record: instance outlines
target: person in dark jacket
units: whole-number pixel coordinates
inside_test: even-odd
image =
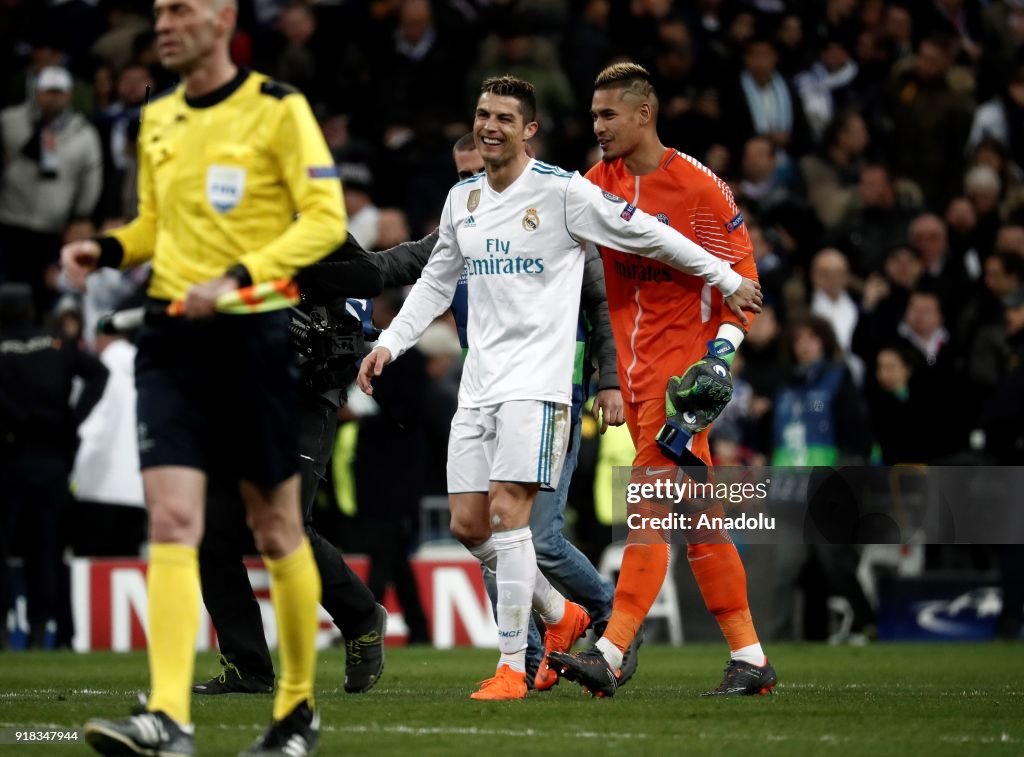
[[[335,333],[354,345],[362,345],[364,329],[372,327],[367,301],[347,297],[373,297],[381,291],[382,281],[373,259],[350,235],[342,246],[298,277],[304,301],[292,314],[293,330],[307,334],[298,347],[304,387],[301,423],[301,496],[304,525],[322,579],[322,603],[346,641],[345,691],[360,694],[375,686],[384,668],[383,645],[387,616],[370,591],[345,562],[342,553],[315,530],[312,523],[313,504],[331,454],[337,426],[337,412],[362,352],[330,356],[318,354]],[[202,596],[217,632],[223,672],[192,687],[196,694],[265,693],[273,690],[274,668],[262,626],[261,613],[241,558],[256,551],[236,484],[214,477],[210,481],[205,533],[199,555]],[[434,243],[430,238],[398,246],[414,256],[428,255]],[[343,260],[346,273],[337,279],[322,273]],[[396,248],[381,254],[398,254]]]
[[[0,617],[5,618],[9,607],[7,564],[8,553],[21,534],[30,627],[29,646],[43,646],[47,622],[58,615],[58,579],[61,562],[60,528],[62,509],[69,499],[68,483],[74,454],[76,428],[101,398],[109,373],[99,360],[79,350],[76,342],[65,340],[34,324],[33,290],[28,284],[0,284],[0,483]],[[82,378],[82,389],[76,404],[70,405],[74,377]],[[4,646],[5,623],[0,624],[0,647]]]

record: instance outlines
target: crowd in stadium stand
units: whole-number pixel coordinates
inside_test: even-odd
[[[512,72],[536,85],[541,129],[531,145],[539,158],[571,170],[584,170],[598,160],[589,111],[594,75],[609,62],[634,59],[652,72],[660,101],[659,130],[663,142],[695,157],[730,183],[749,229],[766,302],[735,362],[736,396],[713,430],[713,454],[721,464],[952,463],[1021,464],[1024,455],[1024,0],[320,0],[242,0],[233,58],[304,91],[314,108],[343,177],[351,233],[370,250],[429,234],[454,177],[450,148],[469,129],[479,83],[486,76]],[[94,336],[96,316],[137,295],[145,274],[105,272],[84,298],[62,291],[56,263],[60,244],[121,224],[135,214],[135,135],[147,87],[157,94],[176,80],[156,63],[149,0],[0,0],[0,281],[30,283],[37,316],[102,353],[113,376],[130,370],[130,345]],[[429,462],[418,488],[395,499],[415,503],[422,494],[443,494],[444,410],[454,411],[459,344],[441,334],[426,344],[416,380],[426,382],[432,413],[400,442]],[[582,531],[594,520],[593,469],[616,456],[590,429],[572,496]],[[384,433],[341,442],[343,454],[359,458],[360,446],[381,445]],[[377,423],[361,401],[347,409],[347,418]],[[801,417],[812,396],[818,408],[815,431]],[[383,516],[362,500],[355,509],[371,521]],[[395,516],[415,531],[415,505]],[[401,300],[388,293],[377,310],[393,312]],[[131,384],[120,381],[121,402],[131,402]],[[142,503],[136,488],[119,505]]]

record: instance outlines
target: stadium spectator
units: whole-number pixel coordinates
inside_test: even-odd
[[[345,207],[348,218],[349,232],[363,248],[370,250],[377,248],[378,227],[380,211],[373,202],[370,191],[373,184],[373,177],[368,166],[364,163],[342,163],[339,167],[339,175],[342,181]]]
[[[551,137],[557,136],[561,127],[576,120],[573,97],[568,79],[549,40],[539,34],[536,21],[527,15],[515,14],[498,26],[496,38],[485,42],[478,66],[466,80],[475,104],[477,82],[489,77],[508,73],[535,83],[539,117]]]
[[[863,117],[855,110],[849,109],[838,112],[825,129],[823,149],[819,152],[808,154],[800,159],[800,169],[807,197],[823,226],[828,230],[838,224],[855,201],[864,163],[864,156],[870,142],[870,136]]]
[[[0,608],[3,617],[10,606],[8,558],[16,543],[24,560],[29,626],[29,647],[42,647],[48,621],[58,618],[58,576],[61,569],[61,524],[69,498],[68,485],[77,427],[99,401],[109,374],[99,361],[78,349],[76,340],[68,340],[34,324],[32,289],[23,283],[0,283],[0,482]],[[72,383],[77,376],[83,383],[77,402],[72,403]],[[6,632],[6,622],[0,630],[0,643]]]
[[[908,301],[904,318],[897,329],[897,333],[911,345],[924,363],[931,367],[940,366],[948,356],[945,352],[950,340],[949,332],[945,328],[940,299],[934,291],[924,288],[912,293]]]
[[[1005,375],[991,394],[979,418],[978,426],[984,433],[985,449],[995,462],[1002,465],[1024,465],[1024,287],[1004,297],[1007,342],[1012,352],[1005,365],[1007,369]]]
[[[95,58],[116,70],[120,70],[132,61],[134,41],[139,34],[152,29],[152,20],[139,12],[139,4],[128,0],[116,0],[107,4],[106,20],[108,28],[92,45],[91,52]]]
[[[863,276],[880,270],[885,257],[894,244],[902,243],[907,237],[910,223],[922,200],[919,188],[908,180],[895,182],[891,171],[884,163],[868,163],[862,167],[857,185],[856,197],[840,224],[828,237],[849,255],[856,273]]]
[[[816,144],[821,142],[829,125],[839,110],[856,105],[859,99],[857,91],[858,65],[842,42],[836,38],[823,42],[818,59],[810,68],[794,76],[794,85],[799,94],[812,139]]]
[[[791,326],[785,342],[786,358],[790,367],[789,375],[774,397],[772,465],[788,466],[838,465],[841,461],[862,463],[868,453],[869,439],[861,397],[844,362],[841,348],[829,323],[820,317],[812,316],[797,321]]]
[[[974,113],[973,121],[967,143],[967,149],[972,152],[984,139],[993,139],[1004,146],[1018,168],[1024,169],[1024,128],[1020,125],[1024,120],[1024,56],[1013,67],[1009,81],[1004,90],[995,97],[979,106]]]
[[[72,548],[77,555],[118,557],[137,556],[146,538],[147,520],[142,481],[137,462],[134,362],[137,350],[131,342],[121,336],[95,335],[96,353],[110,375],[101,398],[79,427],[79,443],[71,476],[77,502],[73,511]]]
[[[919,256],[923,267],[923,272],[940,298],[944,312],[952,312],[960,296],[966,275],[962,260],[955,260],[950,252],[948,228],[942,219],[933,214],[925,213],[914,218],[909,227],[907,240]]]
[[[829,324],[821,318],[813,316],[795,322],[786,338],[786,354],[791,373],[774,398],[772,465],[778,466],[832,466],[863,463],[867,458],[870,442],[866,413],[860,396],[842,359],[842,353]],[[812,545],[803,547],[788,545],[775,549],[776,559],[771,591],[773,613],[769,632],[772,638],[785,638],[791,631],[794,595],[799,577],[809,559],[814,559],[821,569],[831,592],[847,598],[853,610],[852,634],[863,634],[873,621],[873,614],[856,579],[857,553],[852,546]],[[804,613],[812,613],[809,596]]]
[[[888,3],[884,13],[882,28],[882,38],[893,61],[897,61],[912,57],[914,52],[914,24],[911,9],[907,4],[899,3]]]
[[[810,52],[812,48],[807,43],[804,32],[804,21],[800,14],[795,12],[789,12],[780,19],[775,31],[774,40],[779,58],[778,69],[784,76],[792,77],[805,70],[811,62]]]
[[[765,215],[791,200],[790,192],[783,178],[783,172],[778,162],[779,150],[771,138],[763,135],[755,135],[743,144],[741,170],[741,177],[737,189],[737,197],[757,215]]]
[[[404,212],[398,208],[383,208],[379,211],[377,220],[376,249],[387,249],[410,240],[411,236],[409,223]]]
[[[140,113],[148,90],[152,90],[154,83],[148,69],[140,64],[130,64],[120,70],[116,80],[116,99],[99,113],[95,120],[103,151],[103,187],[96,213],[102,219],[114,217],[132,218],[137,206],[137,138]]]
[[[897,174],[914,180],[922,190],[931,209],[942,209],[959,190],[964,163],[963,148],[969,132],[972,107],[970,95],[955,88],[950,76],[953,60],[953,48],[949,39],[938,34],[923,39],[918,47],[913,66],[904,72],[894,74],[886,92],[886,108],[893,124],[887,147],[892,167]]]
[[[57,262],[62,234],[72,218],[90,218],[99,197],[102,183],[102,154],[96,131],[84,117],[71,108],[72,76],[66,69],[52,66],[42,70],[35,85],[33,100],[0,111],[4,169],[0,179],[0,277],[30,284],[33,289],[36,311],[40,316],[47,311],[52,299],[45,277],[46,270]]]
[[[776,70],[778,58],[773,42],[763,37],[753,37],[744,47],[743,68],[733,86],[736,95],[727,99],[725,122],[732,131],[731,143],[735,151],[754,134],[768,136],[778,148],[790,156],[800,155],[807,145],[808,129],[800,99],[791,83]]]
[[[853,339],[853,350],[869,365],[874,363],[876,353],[883,345],[896,339],[898,327],[903,318],[910,294],[915,288],[922,275],[922,266],[916,254],[909,247],[899,246],[890,251],[884,265],[884,274],[872,273],[865,280],[861,303],[861,314]]]
[[[869,398],[871,432],[878,446],[882,462],[887,465],[927,462],[931,456],[930,435],[925,431],[936,426],[929,419],[935,410],[930,404],[931,397],[921,392],[914,380],[914,361],[903,349],[894,346],[884,348],[877,353],[872,393],[867,394]]]
[[[810,312],[829,323],[855,382],[859,385],[863,380],[864,365],[852,351],[853,336],[860,315],[858,306],[847,290],[850,285],[850,274],[848,262],[843,254],[835,248],[826,248],[816,253],[811,264],[811,290]]]

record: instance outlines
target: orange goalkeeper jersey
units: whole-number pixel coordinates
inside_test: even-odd
[[[701,278],[683,273],[659,262],[601,247],[607,290],[607,298],[618,355],[619,379],[625,401],[634,402],[664,397],[668,377],[679,374],[706,353],[706,341],[715,337],[721,322],[737,322],[718,290],[705,284]],[[751,244],[742,216],[727,185],[700,162],[669,147],[656,170],[642,177],[632,176],[621,159],[595,165],[585,176],[606,192],[624,199],[624,215],[636,207],[658,218],[715,255],[731,263],[733,268],[746,278],[757,279]]]

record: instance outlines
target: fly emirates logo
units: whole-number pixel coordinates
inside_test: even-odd
[[[635,262],[628,260],[614,260],[614,269],[617,275],[624,279],[642,282],[663,283],[672,282],[671,271],[663,266],[642,262]]]
[[[540,257],[521,257],[513,254],[511,241],[497,238],[486,238],[484,248],[485,256],[475,257],[465,256],[467,275],[536,275],[544,272],[544,260]]]

